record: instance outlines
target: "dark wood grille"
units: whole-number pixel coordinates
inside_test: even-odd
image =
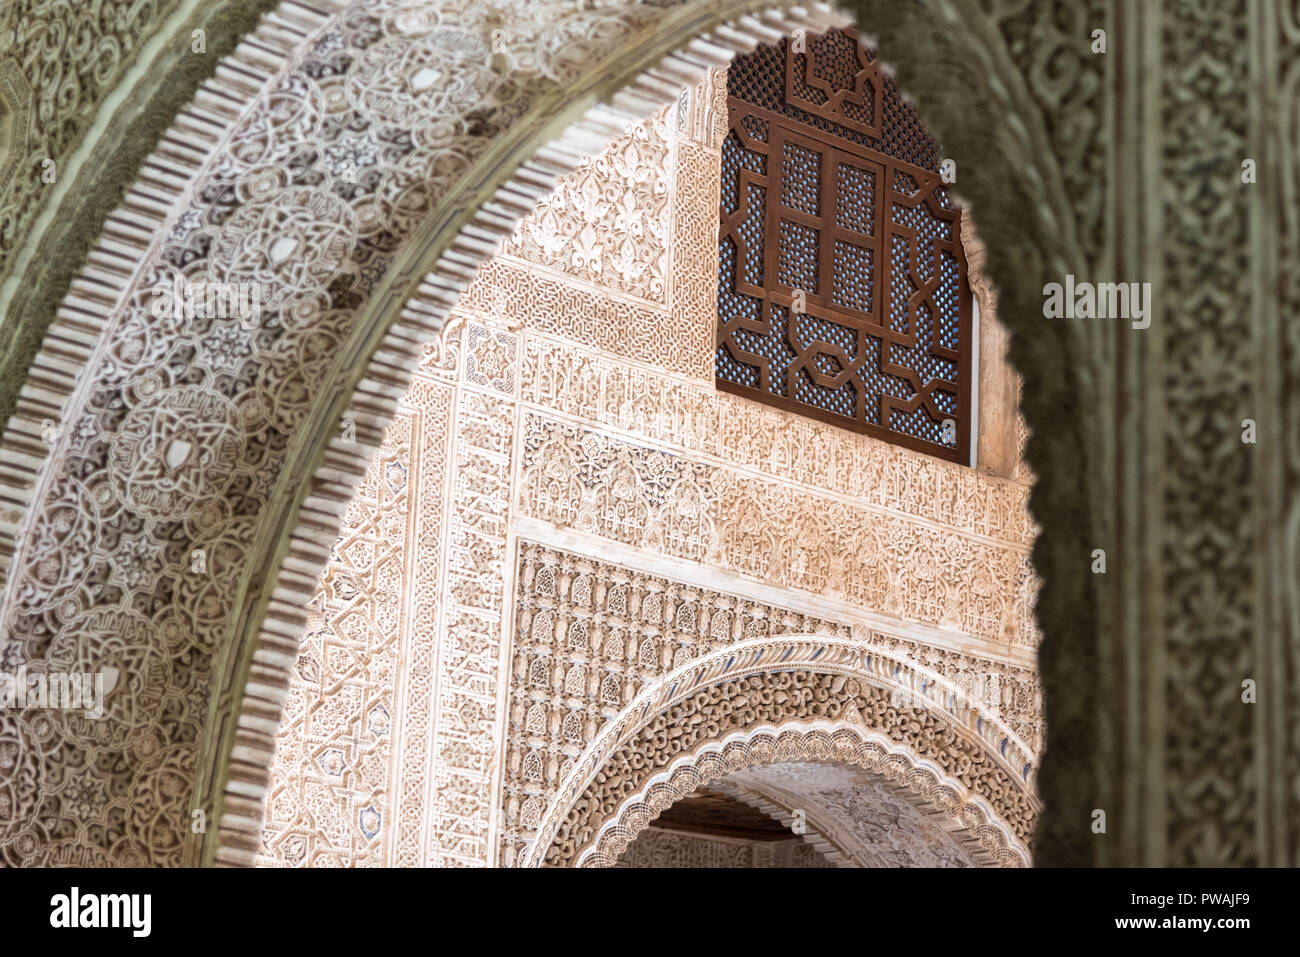
[[[934,141],[852,30],[806,38],[806,51],[792,52],[789,39],[736,59],[728,72],[729,133],[723,145],[719,256],[717,381],[718,387],[957,461],[969,462],[971,307],[960,234],[960,213],[941,181]]]

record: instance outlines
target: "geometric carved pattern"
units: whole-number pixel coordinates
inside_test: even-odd
[[[345,526],[309,612],[309,624],[288,689],[266,803],[260,865],[318,866],[418,865],[423,857],[413,845],[419,828],[429,746],[430,661],[435,649],[421,634],[421,623],[437,621],[443,499],[448,476],[446,446],[454,393],[431,363],[423,364],[346,514]],[[407,663],[409,674],[398,676],[400,663]],[[391,785],[389,768],[399,769]]]
[[[348,513],[347,534],[337,543],[313,607],[286,703],[275,764],[280,771],[276,787],[268,796],[263,836],[268,850],[260,863],[308,866],[382,866],[383,840],[376,840],[387,818],[394,704],[392,687],[403,636],[402,588],[412,544],[407,534],[413,419],[402,413],[392,424]]]
[[[203,793],[210,710],[225,691],[220,668],[236,623],[230,596],[263,584],[248,580],[249,558],[282,497],[289,462],[342,342],[356,332],[356,310],[382,283],[393,253],[494,131],[505,109],[525,113],[525,81],[491,90],[489,71],[468,69],[473,89],[422,85],[425,54],[486,63],[493,48],[445,22],[426,23],[403,4],[364,5],[322,24],[288,68],[237,117],[174,208],[138,276],[105,309],[107,361],[91,367],[65,419],[46,483],[35,493],[10,585],[4,650],[13,661],[82,656],[75,664],[113,663],[135,687],[109,704],[138,710],[89,731],[23,714],[1,714],[5,735],[16,734],[23,802],[0,825],[7,860],[181,863],[197,851],[189,813]],[[297,699],[313,720],[286,724],[289,735],[310,724],[312,770],[267,797],[319,790],[308,804],[326,836],[316,847],[361,848],[386,839],[385,862],[487,863],[492,857],[502,671],[503,616],[514,590],[510,519],[519,502],[521,366],[534,341],[554,352],[555,341],[507,328],[527,318],[484,304],[465,332],[449,426],[446,473],[412,449],[410,498],[420,472],[448,476],[445,522],[425,523],[437,494],[420,497],[418,534],[407,528],[403,561],[423,569],[433,549],[437,585],[409,596],[423,629],[397,681],[386,796],[375,770],[384,724],[371,704],[385,695],[391,568],[365,569],[376,586],[373,627],[351,633],[346,651],[370,656],[375,674],[339,665],[341,701]],[[653,396],[683,391],[682,369],[706,369],[679,361],[682,342],[711,344],[714,277],[709,277],[717,180],[717,150],[679,140],[665,152],[693,205],[658,239],[646,224],[648,244],[672,242],[667,290],[636,299],[672,336],[649,337],[636,366],[584,352],[592,315],[561,316],[553,334],[581,342],[558,349],[571,369],[585,364],[599,384],[620,370],[629,391],[565,394],[563,402],[591,399],[601,412],[640,405],[655,417],[627,430],[659,429],[674,445],[637,476],[681,554],[706,538],[670,533],[693,520],[702,531],[730,508],[715,499],[701,522],[701,500],[652,500],[657,491],[698,487],[671,481],[718,465],[719,450],[751,444],[749,475],[822,475],[821,482],[844,482],[834,463],[882,456],[846,434],[820,462],[778,450],[788,435],[751,436],[740,422],[741,399],[691,391],[704,415],[698,434],[686,435]],[[249,278],[267,285],[262,327],[249,336],[231,316],[180,325],[151,311],[153,281],[179,273],[196,280]],[[1023,489],[956,475],[949,462],[926,462],[951,483],[946,498],[932,492],[941,483],[911,482],[907,461],[890,454],[888,471],[927,490],[919,504],[1028,538]],[[328,744],[352,728],[359,733],[357,791],[371,799],[355,809],[341,793],[319,798],[321,779],[342,766]],[[585,273],[543,264],[534,270],[609,307],[630,293],[619,270]],[[364,617],[334,590],[303,652],[340,652],[326,630]],[[844,577],[844,567],[817,559],[778,586],[807,587]],[[620,228],[597,201],[570,225],[608,234]],[[458,110],[491,95],[503,106],[463,128]],[[616,33],[655,16],[644,7],[601,18]],[[834,489],[843,508],[894,487]],[[1024,560],[1024,544],[997,536],[1009,569]],[[534,421],[552,421],[559,413],[538,396],[527,411]],[[363,721],[350,712],[329,726],[330,710],[364,698]],[[210,543],[206,577],[192,570],[190,551]],[[311,818],[268,818],[273,838]],[[324,819],[339,808],[357,811],[343,832]],[[389,82],[399,61],[411,67],[407,88]],[[373,543],[381,537],[351,528],[342,541]],[[252,858],[235,833],[228,860]],[[687,454],[709,443],[712,450],[704,467]],[[359,573],[364,560],[353,553],[338,563]],[[651,549],[654,542],[628,535],[630,548]],[[914,504],[885,497],[895,514]],[[683,475],[656,473],[677,459]],[[91,754],[116,757],[93,768]],[[94,736],[118,734],[108,749]],[[640,183],[640,161],[625,182]]]
[[[513,387],[514,337],[455,319],[445,342],[430,347],[351,507],[309,615],[308,631],[289,687],[265,807],[260,864],[298,866],[464,864],[485,860],[486,820],[473,812],[487,801],[484,770],[491,739],[465,723],[476,714],[491,718],[488,701],[496,682],[495,647],[488,643],[499,619],[501,594],[480,561],[505,546],[497,532],[506,502],[490,498],[502,442],[500,403],[483,403],[482,397]],[[444,501],[453,482],[456,503],[448,516]]]
[[[847,636],[848,628],[813,618],[529,544],[521,545],[515,608],[514,659],[507,733],[507,762],[502,796],[504,820],[501,861],[506,867],[518,863],[518,851],[531,837],[570,765],[610,717],[617,715],[643,688],[670,671],[734,641],[794,631]]]
[[[719,246],[717,383],[724,389],[963,463],[969,463],[971,308],[960,236],[960,214],[934,170],[933,141],[852,30],[806,38],[806,53],[789,41],[737,58],[728,72],[730,131],[722,146],[721,228]]]

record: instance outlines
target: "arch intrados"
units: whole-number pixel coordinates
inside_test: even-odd
[[[787,827],[791,826],[794,820],[791,810],[800,805],[790,805],[777,800],[773,795],[749,786],[731,783],[724,777],[708,785],[712,790],[724,793]],[[838,840],[837,827],[813,811],[806,815],[806,824],[810,825],[800,838],[836,867],[850,866],[854,857]]]
[[[791,809],[804,809],[805,841],[817,849],[825,859],[840,867],[858,866],[865,867],[887,866],[870,847],[862,846],[862,835],[858,832],[856,822],[844,819],[844,815],[821,804],[817,797],[801,798],[798,786],[792,791],[774,789],[765,783],[745,779],[736,781],[734,772],[708,786],[713,790],[728,794],[752,807],[763,811],[786,826],[793,826],[795,819]],[[940,824],[973,864],[979,866],[997,866],[997,860],[982,847],[968,829],[949,830],[956,822],[934,807],[921,807],[908,795],[902,794],[906,788],[872,772],[860,771],[878,786],[885,787],[903,799],[923,819]],[[812,761],[816,767],[847,767],[858,771],[856,765],[847,765],[841,762]],[[742,770],[740,774],[769,767],[765,765]]]
[[[800,805],[786,805],[768,794],[749,787],[727,782],[726,778],[722,778],[701,786],[725,795],[761,813],[783,826],[790,827],[794,819],[790,809]],[[810,812],[806,814],[807,831],[798,836],[836,868],[853,866],[854,858],[851,852],[838,841],[838,830],[817,814]],[[649,822],[648,826],[654,825],[658,819]]]
[[[963,801],[959,797],[966,789],[906,747],[877,733],[836,723],[797,721],[736,732],[708,743],[690,754],[682,755],[625,800],[603,824],[591,842],[577,853],[576,867],[612,866],[635,837],[651,825],[660,813],[697,788],[710,786],[734,771],[787,761],[813,761],[862,769],[908,789],[916,804],[936,805],[952,822],[960,843],[1002,865],[1028,866],[1028,851],[978,794]]]

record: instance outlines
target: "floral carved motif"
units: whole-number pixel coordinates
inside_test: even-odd
[[[563,180],[558,190],[543,200],[536,212],[526,219],[504,246],[504,253],[662,305],[667,294],[667,257],[669,217],[670,140],[667,134],[669,111],[665,108],[647,123],[640,124]]]
[[[923,622],[1000,642],[1033,645],[1032,576],[1024,550],[981,540],[974,535],[855,506],[818,493],[624,441],[601,433],[528,415],[518,501],[524,514],[613,540],[727,568],[755,578],[881,610],[900,619]]]

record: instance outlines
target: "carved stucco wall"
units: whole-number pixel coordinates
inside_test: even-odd
[[[1041,697],[1033,670],[1032,580],[1026,556],[1034,527],[1025,510],[1028,484],[954,465],[719,392],[712,385],[716,282],[714,259],[725,77],[720,71],[568,176],[516,230],[463,296],[442,347],[430,350],[401,408],[421,411],[391,427],[350,514],[313,607],[318,609],[290,687],[267,799],[264,863],[520,863],[566,773],[609,720],[664,675],[735,641],[785,634],[817,633],[855,639],[863,646],[922,658],[934,673],[958,680],[992,714],[1002,714],[1032,753],[1042,746]],[[394,528],[380,557],[366,544],[385,522]],[[1016,447],[1014,409],[1000,424],[1004,444]],[[365,716],[377,710],[394,720],[376,731]],[[420,556],[400,544],[413,534]]]

